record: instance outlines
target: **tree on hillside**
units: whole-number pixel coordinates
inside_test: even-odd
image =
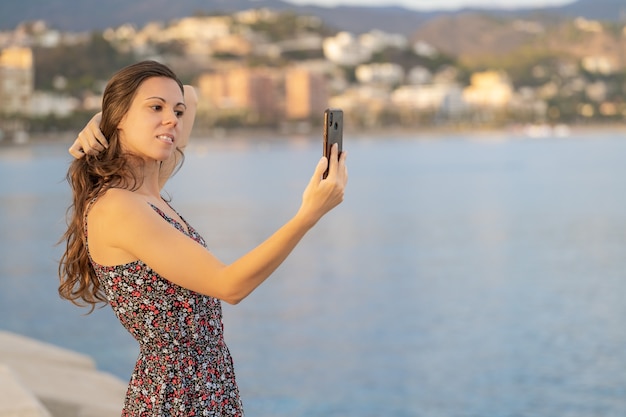
[[[109,42],[105,40],[100,32],[93,32],[87,42],[77,45],[62,45],[52,48],[39,47],[34,50],[35,72],[35,90],[50,90],[59,89],[59,84],[54,84],[59,77],[63,77],[67,82],[61,89],[75,95],[85,90],[94,90],[99,81],[106,80],[117,70],[133,62],[134,58],[131,54],[118,52]]]

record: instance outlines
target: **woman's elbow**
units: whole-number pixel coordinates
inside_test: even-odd
[[[236,305],[240,303],[245,297],[223,297],[225,298],[221,298],[221,300],[231,305]]]
[[[218,297],[219,298],[223,301],[231,305],[236,305],[238,304],[249,295],[249,292],[236,291],[232,291],[232,292],[225,293]]]
[[[249,295],[255,288],[240,282],[240,280],[236,276],[232,274],[232,269],[225,265],[214,277],[216,285],[214,289],[213,295],[217,298],[231,305],[237,305]]]

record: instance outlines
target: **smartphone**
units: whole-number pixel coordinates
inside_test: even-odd
[[[324,111],[323,147],[323,155],[329,158],[332,145],[337,142],[339,154],[342,152],[343,132],[343,112],[341,109],[329,108]],[[326,178],[328,173],[328,168],[324,173],[323,178]]]

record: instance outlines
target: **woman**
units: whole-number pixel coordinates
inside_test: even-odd
[[[220,299],[235,305],[268,278],[319,219],[342,201],[347,180],[345,152],[339,157],[335,147],[329,160],[321,158],[303,195],[301,206],[293,218],[261,244],[231,264],[224,264],[207,250],[203,239],[160,195],[161,187],[181,158],[176,156],[188,139],[195,112],[195,94],[192,89],[183,85],[168,67],[152,61],[145,61],[125,68],[114,75],[105,89],[99,130],[88,126],[69,151],[76,156],[68,171],[68,180],[74,192],[68,229],[64,236],[67,246],[59,267],[61,296],[74,302],[93,306],[100,302],[108,302],[121,322],[140,344],[140,354],[130,381],[122,416],[139,416],[244,415],[229,351],[224,342]],[[322,181],[322,174],[328,165],[330,174]],[[104,139],[97,139],[100,130]]]

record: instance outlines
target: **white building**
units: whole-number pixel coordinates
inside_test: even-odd
[[[54,115],[58,117],[68,117],[80,107],[80,101],[76,98],[65,95],[42,92],[35,92],[31,98],[30,115],[35,116],[41,116]]]
[[[358,40],[361,45],[374,53],[379,52],[385,49],[390,48],[405,49],[408,45],[408,40],[404,35],[388,33],[380,30],[374,30],[360,35]]]
[[[416,66],[409,70],[407,77],[407,83],[413,85],[426,84],[431,83],[433,76],[431,72],[427,68],[420,66]]]
[[[180,19],[167,26],[157,22],[152,22],[134,33],[132,26],[124,25],[116,29],[107,30],[105,34],[108,39],[114,39],[122,43],[127,41],[135,52],[144,55],[154,52],[152,45],[174,42],[181,42],[188,54],[197,55],[211,55],[214,43],[230,37],[233,19],[227,16],[210,16],[208,17],[189,17]]]
[[[618,64],[611,58],[606,56],[600,55],[593,56],[587,56],[583,58],[581,63],[583,68],[589,72],[594,73],[605,75],[609,75],[618,71]]]
[[[323,50],[325,58],[338,65],[351,66],[355,66],[369,61],[372,57],[372,50],[368,47],[362,45],[356,37],[350,33],[346,32],[340,32],[334,37],[330,37],[323,40]]]
[[[392,92],[391,99],[392,103],[398,107],[411,109],[421,111],[435,111],[444,110],[449,113],[454,113],[466,107],[462,97],[462,90],[460,86],[456,84],[442,84],[416,85],[408,85],[402,86]]]
[[[360,83],[367,84],[373,84],[396,85],[402,83],[404,79],[404,70],[400,65],[392,63],[374,63],[370,64],[363,64],[358,66],[355,71],[356,78]]]
[[[373,55],[388,48],[405,49],[409,43],[405,36],[398,34],[392,34],[377,30],[373,30],[369,32],[356,37],[352,34],[347,32],[340,32],[334,37],[324,39],[323,49],[326,59],[338,65],[355,66],[370,61]]]
[[[413,44],[413,50],[417,55],[432,58],[438,55],[438,50],[433,46],[423,41],[418,41]]]

